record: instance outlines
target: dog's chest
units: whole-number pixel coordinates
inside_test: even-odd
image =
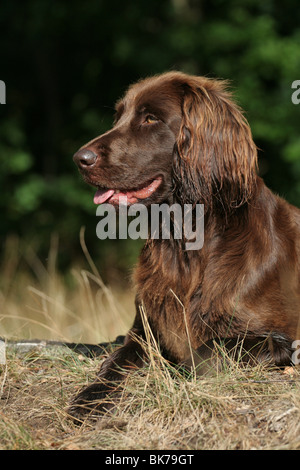
[[[178,283],[172,283],[170,277],[165,275],[161,272],[157,271],[137,283],[137,299],[143,315],[147,317],[148,322],[158,342],[164,351],[172,358],[177,361],[181,361],[190,356],[190,346],[195,346],[195,342],[189,324],[189,314],[187,306],[188,302],[186,293],[183,288],[178,289]]]
[[[190,356],[190,344],[191,340],[185,310],[180,300],[172,290],[168,292],[166,292],[164,298],[153,295],[153,297],[148,294],[144,297],[142,301],[144,308],[144,313],[147,317],[150,326],[160,347],[167,353],[168,357],[173,358],[177,361],[182,361]]]

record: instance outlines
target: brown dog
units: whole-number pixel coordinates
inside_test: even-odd
[[[135,322],[122,345],[103,364],[96,381],[81,392],[75,399],[69,411],[79,418],[87,411],[99,411],[105,408],[104,399],[133,366],[142,367],[145,353],[137,337],[145,338],[140,309],[142,304],[150,326],[166,358],[175,363],[189,362],[192,352],[201,372],[201,361],[211,356],[217,341],[226,338],[225,345],[229,351],[241,338],[248,361],[255,356],[259,360],[266,360],[278,365],[285,365],[291,362],[292,344],[297,338],[300,307],[299,271],[300,211],[272,193],[256,173],[257,153],[250,129],[240,109],[233,102],[224,82],[175,72],[171,72],[141,81],[130,87],[124,98],[117,103],[115,125],[111,130],[89,142],[73,156],[85,181],[98,188],[94,200],[98,205],[106,201],[117,206],[121,196],[126,196],[129,205],[139,202],[150,208],[152,203],[183,204],[204,204],[205,218],[204,244],[201,250],[185,250],[185,240],[171,239],[148,239],[141,253],[135,276],[137,289]]]

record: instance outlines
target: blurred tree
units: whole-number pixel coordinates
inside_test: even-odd
[[[95,235],[95,208],[92,202],[93,190],[82,182],[72,161],[72,155],[82,144],[109,128],[113,118],[113,104],[131,82],[143,76],[178,68],[187,72],[229,79],[252,127],[255,140],[260,149],[260,166],[263,177],[272,188],[300,206],[300,149],[299,126],[300,105],[294,105],[291,100],[291,83],[300,77],[300,11],[297,0],[287,0],[284,4],[278,0],[169,0],[148,2],[111,0],[91,0],[87,2],[61,0],[56,2],[48,0],[3,0],[0,7],[1,71],[0,79],[6,82],[7,104],[0,106],[1,221],[0,234],[3,239],[10,233],[17,233],[27,242],[35,243],[46,256],[51,232],[56,231],[61,239],[61,252],[59,257],[62,267],[75,260],[79,251],[79,230],[82,225],[86,226],[87,243],[95,259],[100,258],[103,271],[107,271],[112,262],[118,262],[122,272],[132,263],[137,251],[135,242],[100,242]]]

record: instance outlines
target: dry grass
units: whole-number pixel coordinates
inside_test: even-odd
[[[127,378],[120,401],[114,412],[93,423],[87,421],[80,426],[74,424],[66,412],[67,404],[78,388],[94,378],[102,359],[93,360],[81,356],[65,348],[52,348],[20,354],[9,348],[6,365],[0,365],[0,449],[98,449],[121,450],[144,449],[155,450],[240,449],[300,449],[300,376],[296,368],[285,372],[257,366],[251,369],[239,367],[233,362],[218,376],[196,379],[192,373],[188,378],[169,365],[161,356],[149,329],[148,334],[149,362],[146,367]],[[47,268],[44,280],[40,285],[33,284],[28,277],[16,276],[16,266],[6,264],[6,273],[10,271],[12,282],[1,296],[0,336],[23,338],[35,337],[73,341],[97,342],[113,338],[126,331],[132,319],[132,295],[112,291],[104,286],[90,259],[90,270],[73,271],[77,286],[71,297],[65,285],[54,269]]]
[[[103,282],[91,258],[85,245],[83,233],[81,233],[81,244],[87,260],[87,269],[74,268],[69,272],[68,281],[56,270],[56,261],[58,254],[58,241],[56,237],[52,238],[46,265],[43,265],[34,252],[29,249],[21,256],[19,239],[13,238],[8,240],[5,259],[1,267],[0,310],[0,337],[22,339],[28,339],[37,338],[42,339],[94,343],[112,340],[119,334],[125,334],[132,323],[134,312],[134,294],[130,288],[126,291],[107,287]],[[26,270],[18,268],[22,262],[27,266]]]
[[[250,369],[237,368],[234,364],[216,377],[196,379],[192,376],[187,378],[171,367],[152,349],[150,364],[142,370],[128,377],[124,386],[122,397],[116,410],[95,423],[85,422],[80,427],[74,424],[67,415],[66,408],[70,398],[79,387],[95,376],[100,361],[84,358],[67,349],[57,348],[29,353],[21,357],[12,351],[9,354],[6,370],[2,367],[0,378],[2,393],[0,404],[0,449],[95,449],[118,450],[146,449],[151,450],[244,449],[300,449],[300,377],[297,371],[292,375],[257,367]]]

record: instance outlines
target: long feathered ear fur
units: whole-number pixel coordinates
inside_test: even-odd
[[[174,169],[175,193],[182,203],[204,203],[206,210],[219,207],[228,212],[250,200],[254,190],[256,181],[257,151],[253,141],[250,128],[239,107],[232,102],[231,95],[226,90],[226,82],[198,77],[187,77],[182,76],[180,85],[183,92],[182,109],[182,122],[175,149]]]

